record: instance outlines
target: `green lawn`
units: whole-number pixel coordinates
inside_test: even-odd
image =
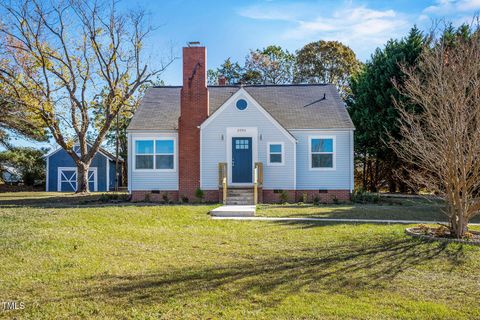
[[[444,206],[441,202],[428,200],[422,198],[402,199],[382,198],[383,200],[378,204],[345,204],[329,205],[321,204],[316,206],[305,204],[299,205],[295,204],[275,205],[260,205],[257,215],[261,216],[282,217],[305,217],[328,218],[365,219],[407,220],[428,221],[435,221],[444,222],[448,221],[447,216],[443,213]],[[475,217],[472,222],[480,223],[480,217]]]
[[[0,301],[23,301],[26,309],[15,311],[0,311],[0,318],[59,319],[105,318],[112,319],[209,319],[266,319],[480,319],[480,247],[418,242],[404,235],[404,225],[232,221],[211,220],[207,214],[211,206],[173,206],[99,205],[67,196],[65,207],[61,205],[62,194],[55,194],[56,202],[48,202],[48,195],[38,195],[40,203],[24,198],[27,194],[0,195]],[[336,215],[341,207],[352,214],[368,215],[369,210],[377,217],[385,208],[389,215],[395,206],[401,212],[416,209],[404,204],[389,206],[333,206],[291,208],[270,206],[259,209],[261,215],[317,214]]]

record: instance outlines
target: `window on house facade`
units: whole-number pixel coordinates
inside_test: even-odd
[[[174,170],[175,153],[174,140],[161,139],[163,140],[135,140],[135,169],[145,169],[168,170]]]
[[[174,140],[155,140],[155,164],[156,162],[155,169],[174,169]]]
[[[236,105],[237,109],[242,111],[246,109],[248,105],[247,101],[243,99],[239,99],[236,103]]]
[[[283,163],[284,156],[283,151],[283,144],[281,143],[269,143],[268,146],[268,164],[271,165],[282,165]]]
[[[135,157],[135,169],[153,169],[154,165],[154,140],[136,140],[135,143],[135,150],[136,154]]]
[[[310,138],[310,169],[335,169],[335,161],[334,138]]]

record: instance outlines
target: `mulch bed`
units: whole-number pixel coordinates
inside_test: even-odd
[[[431,241],[437,241],[449,243],[460,243],[480,246],[480,232],[472,231],[468,231],[468,238],[460,239],[455,238],[451,236],[449,231],[447,227],[441,225],[437,227],[431,227],[423,225],[421,225],[414,227],[405,229],[405,233],[415,238]]]

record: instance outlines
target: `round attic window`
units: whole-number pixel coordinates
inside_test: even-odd
[[[236,103],[236,105],[237,109],[241,110],[245,110],[247,107],[247,101],[243,99],[239,99]]]

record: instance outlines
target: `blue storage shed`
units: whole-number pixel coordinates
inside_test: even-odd
[[[77,183],[77,170],[75,162],[65,150],[59,148],[45,155],[46,163],[46,191],[71,192],[75,192]],[[114,190],[115,186],[115,156],[101,147],[98,153],[94,156],[89,169],[89,191],[107,191]],[[119,158],[119,173],[123,159]],[[119,174],[119,187],[121,184],[121,174]],[[78,150],[79,146],[75,145],[73,150]]]

